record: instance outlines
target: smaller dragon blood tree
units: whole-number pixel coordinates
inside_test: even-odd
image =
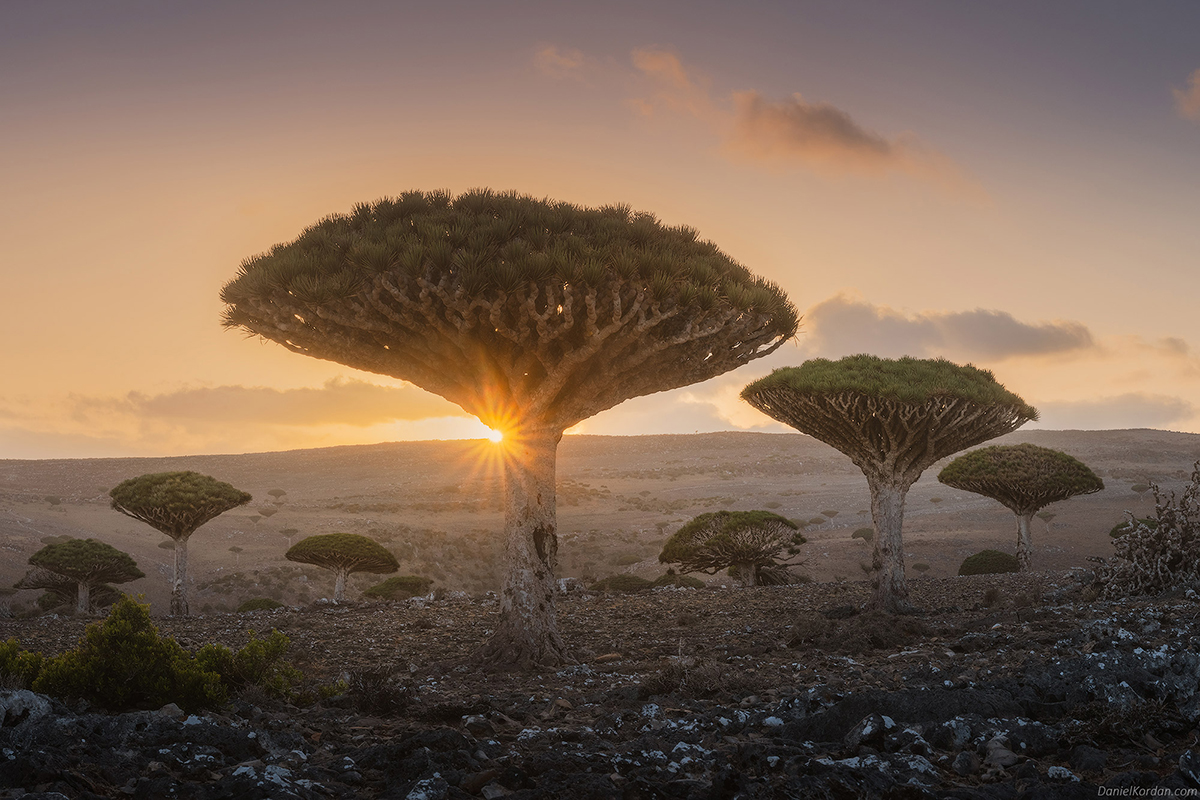
[[[187,544],[191,535],[204,524],[231,509],[249,503],[252,499],[251,495],[212,477],[189,471],[147,474],[124,481],[110,492],[112,508],[147,524],[171,538],[175,544],[170,613],[174,616],[187,616],[189,612],[186,588],[188,555]]]
[[[994,446],[979,449],[958,457],[939,473],[938,480],[946,485],[992,498],[1013,511],[1017,518],[1017,558],[1020,572],[1029,571],[1032,562],[1031,523],[1034,516],[1047,505],[1079,495],[1101,491],[1104,487],[1103,481],[1085,464],[1063,452],[1030,444],[1021,444],[1010,446]]]
[[[92,539],[72,539],[67,541],[47,545],[29,557],[28,562],[33,568],[14,587],[20,589],[45,589],[56,598],[63,600],[75,599],[77,613],[88,614],[93,602],[92,592],[101,589],[106,596],[114,592],[109,584],[120,584],[143,578],[144,574],[130,555],[108,544]]]
[[[338,603],[344,600],[346,580],[350,574],[359,572],[386,574],[398,571],[399,564],[392,553],[368,537],[347,533],[333,533],[307,537],[290,548],[285,555],[288,560],[317,566],[335,571],[335,584],[333,600]]]
[[[659,557],[661,563],[678,564],[682,573],[700,571],[711,575],[730,567],[745,586],[757,586],[761,574],[776,575],[789,563],[783,552],[794,556],[805,541],[795,522],[768,511],[753,511],[739,512],[721,511],[698,515],[668,539]]]
[[[742,389],[742,398],[764,413],[843,452],[865,473],[871,494],[871,510],[876,531],[873,560],[874,590],[868,607],[893,613],[910,611],[901,544],[905,495],[924,470],[940,459],[1013,430],[1038,417],[1036,410],[996,381],[992,373],[969,365],[961,366],[942,359],[886,359],[868,355],[856,355],[837,360],[813,359],[798,367],[781,368]]]

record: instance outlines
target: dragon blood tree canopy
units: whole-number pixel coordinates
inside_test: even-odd
[[[356,206],[350,214],[330,216],[304,231],[298,239],[243,262],[236,278],[223,288],[224,324],[258,334],[299,353],[406,380],[454,402],[500,431],[527,420],[561,431],[630,397],[676,388],[721,374],[775,349],[797,331],[797,312],[781,290],[751,273],[688,228],[663,226],[652,216],[619,205],[596,209],[477,189],[455,197],[443,192],[415,192]]]
[[[1039,510],[1052,503],[1083,494],[1098,492],[1104,488],[1103,482],[1086,464],[1063,452],[1030,444],[1021,444],[1012,446],[994,446],[979,449],[956,458],[939,473],[938,480],[948,486],[980,494],[997,500],[1017,515],[1018,535],[1017,556],[1021,571],[1028,570],[1032,564],[1031,519]]]
[[[856,355],[837,360],[813,359],[798,367],[781,368],[744,388],[742,398],[766,414],[843,452],[865,473],[871,491],[873,520],[876,528],[874,559],[876,586],[871,606],[892,611],[908,610],[902,548],[903,505],[906,492],[925,469],[946,456],[1008,432],[1037,417],[1037,411],[996,381],[991,372],[938,359],[885,359],[869,355]]]

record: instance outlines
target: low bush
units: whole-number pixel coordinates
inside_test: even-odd
[[[270,610],[284,607],[284,604],[275,599],[259,597],[248,600],[239,605],[236,609],[237,613],[244,613],[262,610]]]
[[[851,539],[861,539],[868,543],[868,544],[873,542],[874,534],[874,529],[867,527],[857,529],[851,535]]]
[[[172,701],[187,712],[218,705],[226,699],[226,689],[217,673],[203,668],[174,639],[161,637],[149,618],[148,607],[125,596],[114,605],[107,619],[88,626],[77,648],[45,661],[31,689],[66,700],[82,700],[111,711],[139,708],[158,708]]]
[[[44,659],[40,653],[21,650],[20,643],[15,639],[10,639],[0,644],[0,687],[11,689],[25,689],[30,687],[40,672]]]
[[[1152,530],[1157,528],[1157,520],[1150,518],[1139,518],[1134,520],[1128,519],[1124,520],[1113,527],[1109,532],[1110,538],[1116,538],[1132,531],[1139,525],[1144,526]]]
[[[277,630],[273,630],[266,638],[256,639],[254,631],[249,631],[250,641],[235,653],[223,645],[207,644],[196,653],[195,661],[203,669],[217,674],[225,687],[229,690],[235,692],[254,687],[270,696],[289,700],[302,676],[301,672],[283,659],[290,641],[287,636]]]
[[[590,589],[594,591],[608,591],[628,593],[643,591],[652,587],[653,583],[646,579],[630,574],[620,574],[607,577],[592,585]]]
[[[959,576],[1006,573],[1019,571],[1019,562],[1015,555],[1010,554],[995,550],[988,549],[970,556],[963,561],[958,572]]]
[[[371,598],[385,600],[400,600],[428,594],[434,580],[425,577],[410,575],[393,577],[372,586],[364,591],[364,595]]]

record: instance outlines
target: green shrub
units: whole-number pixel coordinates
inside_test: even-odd
[[[929,570],[931,566],[927,563],[921,562],[916,562],[911,565],[913,569],[919,572],[923,573]]]
[[[255,687],[274,697],[289,699],[302,676],[296,668],[284,660],[284,655],[290,642],[289,638],[278,630],[272,630],[270,635],[262,639],[255,638],[254,631],[249,631],[250,641],[235,653],[223,645],[207,644],[196,653],[196,663],[203,669],[217,674],[224,685],[230,690],[239,691],[249,687]]]
[[[82,699],[113,712],[134,708],[158,708],[173,701],[187,712],[218,705],[227,697],[219,674],[202,668],[172,637],[161,637],[149,618],[148,607],[124,596],[114,606],[105,620],[89,625],[77,648],[45,661],[31,688],[35,691],[68,700]]]
[[[988,549],[972,555],[963,561],[958,573],[961,576],[1015,572],[1019,572],[1019,562],[1014,555],[995,550]]]
[[[38,676],[43,665],[44,659],[40,653],[23,650],[16,639],[10,639],[0,644],[0,684],[5,688],[28,688]]]
[[[284,604],[275,599],[259,597],[248,600],[239,605],[236,610],[239,613],[243,613],[261,610],[270,610],[284,607]]]
[[[874,534],[874,528],[865,527],[856,530],[851,536],[851,539],[861,539],[868,543],[868,544],[873,542]]]
[[[618,555],[613,562],[618,566],[628,566],[639,563],[645,559],[635,554],[628,553]]]
[[[644,591],[653,585],[651,581],[631,574],[620,574],[607,577],[594,584],[590,588],[595,591],[609,591],[629,593]]]
[[[365,590],[364,595],[368,597],[385,600],[400,600],[427,594],[433,584],[433,580],[425,577],[410,575],[396,576],[383,581]]]
[[[667,586],[671,585],[689,588],[703,588],[707,585],[701,580],[689,575],[676,574],[668,572],[653,581],[650,586],[654,587]]]

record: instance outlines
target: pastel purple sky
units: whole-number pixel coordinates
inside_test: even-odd
[[[591,205],[621,202],[697,229],[741,262],[782,285],[806,316],[797,342],[737,372],[696,386],[628,402],[580,425],[583,432],[624,434],[731,429],[784,430],[737,400],[739,387],[775,367],[858,352],[949,358],[986,367],[1043,413],[1042,428],[1156,427],[1200,432],[1200,69],[1200,6],[1193,2],[750,2],[525,3],[109,2],[42,2],[0,4],[0,267],[5,303],[0,328],[0,459],[233,452],[405,439],[480,436],[483,428],[454,406],[403,383],[300,357],[221,329],[218,292],[242,259],[293,237],[310,222],[359,202],[412,189],[494,187]]]

